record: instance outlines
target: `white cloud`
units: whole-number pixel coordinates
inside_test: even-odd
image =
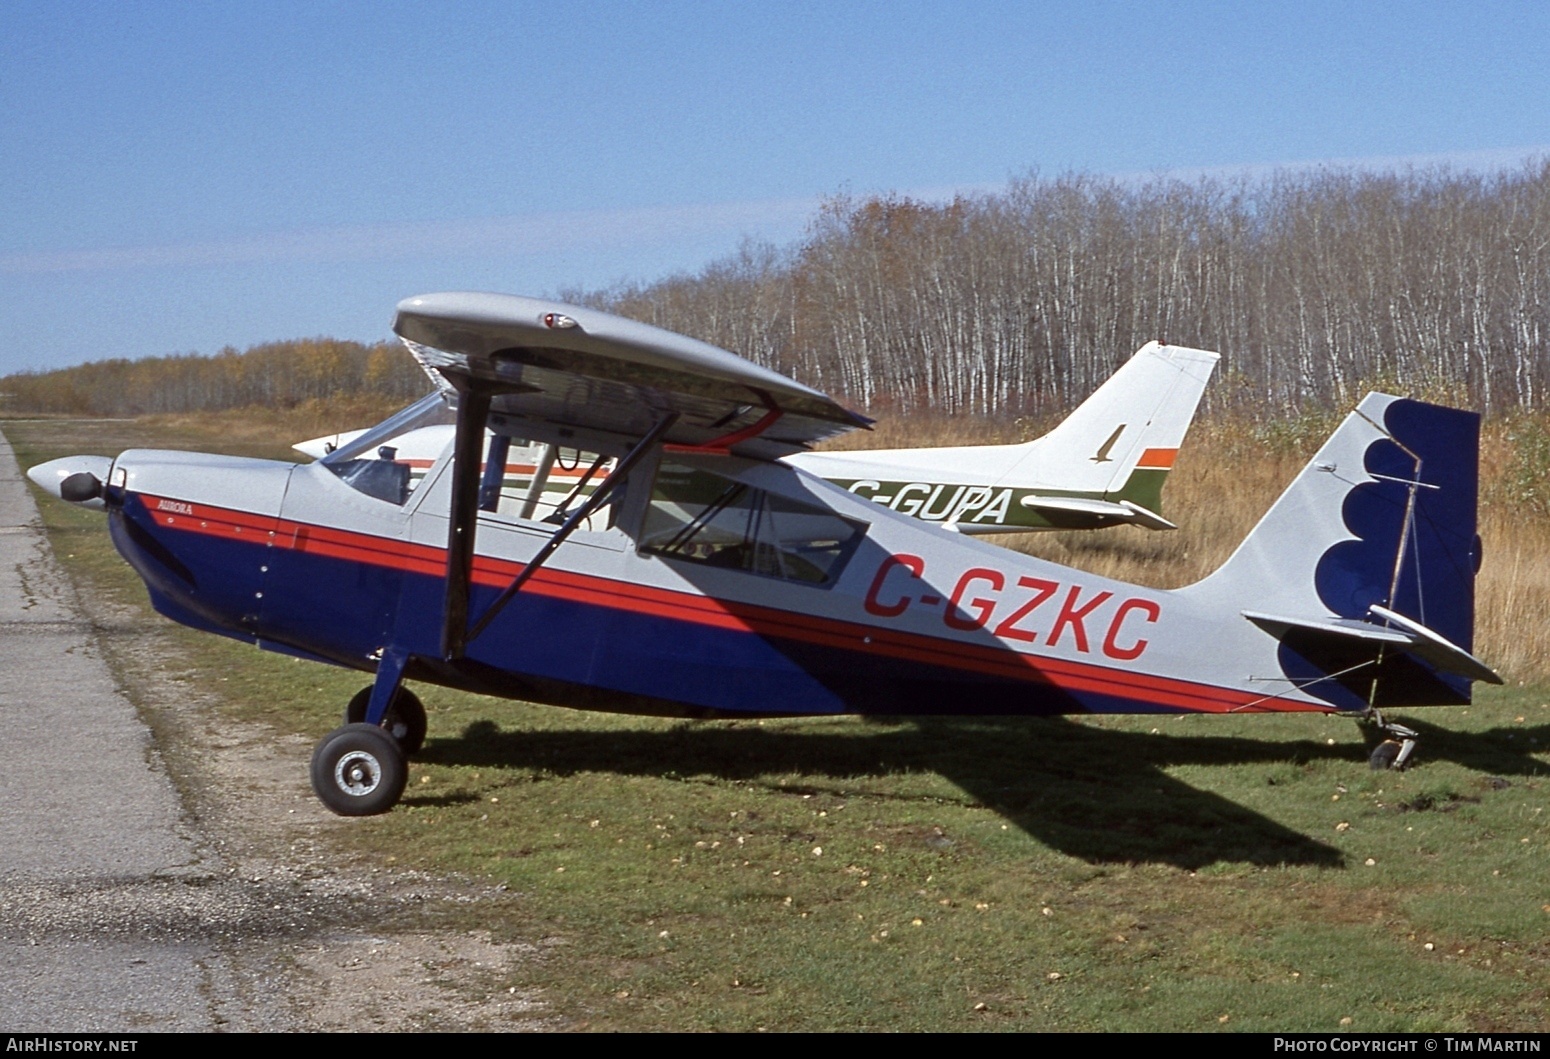
[[[256,263],[389,260],[431,256],[517,257],[568,250],[662,245],[682,238],[725,235],[729,248],[740,235],[791,231],[816,212],[824,198],[807,197],[615,210],[602,210],[301,229],[193,243],[0,254],[0,274],[34,274],[188,267]],[[1186,168],[1109,175],[1124,182],[1154,178],[1249,177],[1322,168],[1386,171],[1447,167],[1460,170],[1499,170],[1550,157],[1550,146],[1433,154],[1326,159],[1317,161]],[[925,201],[947,201],[957,194],[987,194],[1002,190],[1003,184],[972,184],[899,191],[898,195]]]
[[[263,262],[374,260],[428,256],[483,255],[517,256],[568,249],[656,244],[687,236],[792,226],[811,215],[821,200],[801,198],[603,211],[591,211],[306,229],[195,243],[0,254],[0,272],[15,274],[199,266]]]

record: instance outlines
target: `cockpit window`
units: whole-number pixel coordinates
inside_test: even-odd
[[[401,506],[406,502],[450,437],[455,414],[449,395],[440,391],[429,395],[374,427],[363,432],[322,458],[319,462],[352,488],[375,499]]]
[[[528,442],[497,433],[487,439],[479,492],[479,510],[504,516],[559,525],[591,496],[612,470],[615,462],[611,457],[567,447]],[[605,507],[591,515],[585,528],[597,530],[612,527],[614,514],[624,495],[625,482],[615,489]]]
[[[403,505],[424,473],[417,478],[412,477],[410,465],[395,460],[392,455],[380,455],[377,459],[353,459],[330,464],[329,468],[347,484],[365,495],[396,505]],[[382,446],[385,453],[392,452],[391,446]]]
[[[641,550],[646,553],[783,580],[822,586],[833,585],[866,530],[864,525],[838,517],[831,512],[681,464],[665,462],[660,465],[645,522]]]
[[[615,461],[610,457],[569,447],[522,439],[496,429],[486,431],[480,466],[478,510],[504,518],[558,525],[581,506],[608,476]],[[370,497],[402,506],[456,439],[452,409],[432,403],[422,407],[417,417],[408,410],[387,423],[355,436],[319,461],[349,486]],[[592,514],[582,529],[609,529],[625,489],[621,482],[602,509]]]

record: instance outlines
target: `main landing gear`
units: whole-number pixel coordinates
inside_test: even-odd
[[[317,795],[330,810],[344,816],[363,816],[384,813],[397,803],[406,785],[408,773],[406,759],[397,742],[382,727],[362,723],[344,725],[324,738],[314,752],[311,769],[311,782]]]
[[[427,716],[423,703],[408,689],[400,686],[381,723],[381,727],[393,737],[407,757],[422,749],[427,732]],[[347,725],[365,722],[373,690],[372,686],[367,686],[355,695],[346,708],[344,721]]]
[[[1372,708],[1361,720],[1376,725],[1385,738],[1376,745],[1368,759],[1371,770],[1402,770],[1409,762],[1418,743],[1419,732],[1402,725],[1386,721],[1378,710]]]
[[[422,748],[428,728],[425,708],[416,695],[401,686],[396,689],[379,726],[366,723],[374,687],[368,686],[354,696],[345,710],[345,724],[328,735],[316,746],[310,770],[314,792],[331,811],[344,816],[364,816],[385,813],[400,800],[408,778],[407,758]]]

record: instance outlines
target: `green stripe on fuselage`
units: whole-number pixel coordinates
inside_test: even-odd
[[[1157,469],[1136,469],[1119,492],[1105,493],[1064,490],[1040,490],[1012,487],[859,479],[828,479],[833,484],[890,509],[928,522],[955,523],[967,530],[982,529],[1052,530],[1100,528],[1123,524],[1128,520],[1083,512],[1061,512],[1024,506],[1022,500],[1030,495],[1051,498],[1064,497],[1115,502],[1126,499],[1153,512],[1159,511],[1161,490],[1168,471]]]
[[[1034,494],[1034,490],[1000,486],[977,486],[914,482],[881,482],[874,480],[829,479],[833,484],[895,511],[930,522],[955,523],[965,527],[1036,529],[1076,528],[1052,521],[1043,514],[1021,504],[1022,498]],[[1093,516],[1080,516],[1080,526],[1093,524]],[[1093,494],[1070,493],[1044,495],[1061,495],[1100,498]]]

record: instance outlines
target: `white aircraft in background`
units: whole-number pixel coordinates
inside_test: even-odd
[[[1126,523],[1156,530],[1177,528],[1161,515],[1161,491],[1219,356],[1213,352],[1151,342],[1143,347],[1051,433],[1022,444],[833,452],[798,452],[783,461],[893,510],[967,534],[1103,528]],[[611,465],[608,460],[593,470],[593,454],[544,444],[507,444],[504,494],[521,517],[552,517],[582,499]],[[452,427],[425,427],[389,440],[381,453],[423,474],[447,446]],[[317,459],[354,440],[362,430],[309,439],[293,448]]]

